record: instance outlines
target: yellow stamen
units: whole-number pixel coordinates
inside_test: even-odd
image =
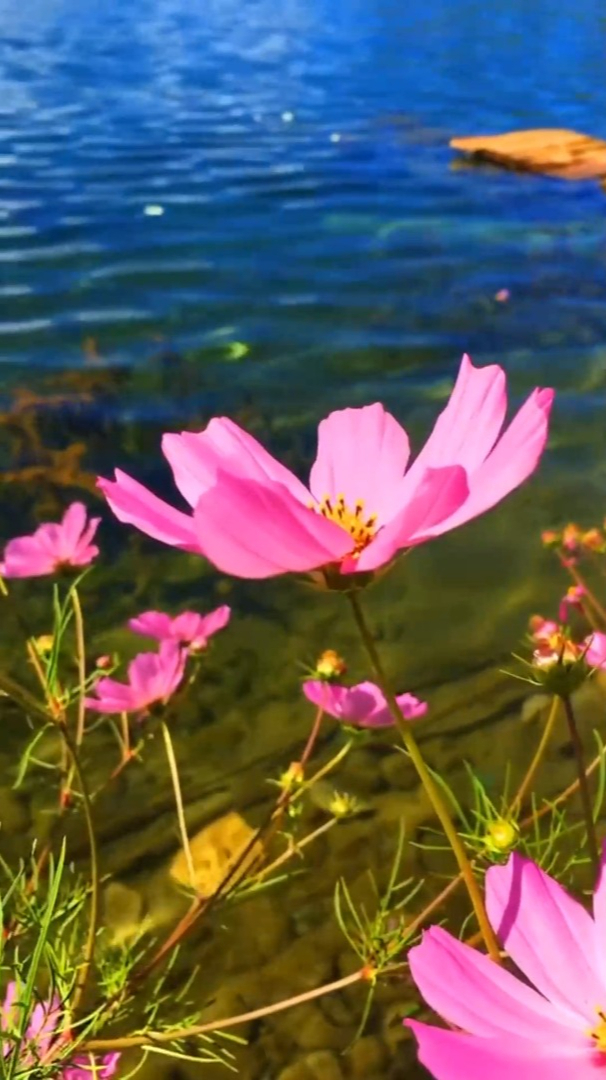
[[[333,521],[345,530],[352,536],[354,543],[353,557],[358,556],[374,537],[376,529],[377,514],[372,514],[366,518],[364,511],[364,505],[362,501],[356,502],[353,512],[346,504],[344,495],[340,494],[334,504],[328,495],[324,497],[317,508],[320,514],[329,520]]]
[[[589,1031],[589,1035],[595,1041],[595,1049],[602,1053],[606,1053],[606,1013],[602,1008],[597,1008],[596,1011],[599,1018],[600,1022],[597,1026]]]

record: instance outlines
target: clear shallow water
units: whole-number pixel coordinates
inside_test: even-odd
[[[313,424],[330,407],[383,399],[420,439],[448,394],[461,352],[506,366],[517,399],[539,383],[559,389],[550,450],[536,480],[492,515],[419,553],[368,596],[389,665],[402,687],[426,692],[436,718],[426,730],[432,760],[473,755],[496,775],[514,738],[501,725],[497,747],[492,730],[505,706],[468,686],[453,723],[439,684],[494,661],[516,646],[532,608],[555,601],[561,588],[536,543],[538,531],[565,515],[600,519],[605,508],[606,266],[603,241],[606,194],[597,186],[456,167],[447,142],[453,135],[531,126],[572,126],[605,137],[604,14],[599,0],[562,4],[521,0],[498,6],[430,0],[386,4],[376,0],[304,0],[186,3],[0,2],[0,355],[3,405],[9,408],[16,387],[42,396],[33,431],[55,449],[83,442],[82,467],[91,474],[124,464],[168,495],[171,486],[158,449],[161,429],[201,425],[216,411],[235,415],[298,469],[313,456]],[[235,624],[218,646],[203,704],[179,728],[180,754],[196,763],[187,788],[190,801],[232,765],[249,777],[228,788],[228,804],[247,812],[266,775],[291,759],[290,746],[303,737],[309,718],[297,700],[298,664],[326,646],[343,647],[357,676],[365,674],[347,619],[335,598],[320,598],[289,583],[232,585],[204,567],[105,525],[104,543],[111,556],[86,600],[92,656],[127,643],[112,628],[143,607],[233,602]],[[19,513],[28,525],[77,492],[82,475],[4,488],[12,512],[2,526],[9,536]],[[125,855],[115,836],[107,856],[121,872],[164,858],[175,842],[169,818],[161,843],[151,829]],[[31,429],[21,437],[13,419],[0,441],[4,467],[49,464]],[[360,872],[387,828],[378,802],[377,818],[339,871]],[[349,778],[363,793],[374,764],[365,758]],[[32,602],[31,618],[45,630],[41,589]],[[371,796],[388,797],[390,781],[379,771]],[[131,809],[142,800],[134,780],[123,806]],[[506,305],[493,300],[502,287],[512,292]]]

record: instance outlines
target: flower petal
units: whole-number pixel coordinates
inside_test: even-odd
[[[93,691],[96,696],[85,698],[85,705],[90,711],[113,713],[132,710],[132,695],[130,687],[110,677],[102,677],[94,684]]]
[[[469,492],[467,476],[463,468],[457,465],[439,469],[427,469],[407,504],[399,512],[377,535],[355,560],[349,559],[343,563],[343,573],[375,569],[387,563],[402,549],[419,544],[449,527],[444,524],[467,499]]]
[[[79,541],[86,526],[87,514],[85,506],[79,502],[74,502],[66,510],[61,523],[62,557],[69,558],[77,546]]]
[[[197,543],[192,518],[188,515],[174,508],[156,496],[141,484],[120,470],[115,470],[115,481],[98,478],[97,484],[104,494],[111,509],[120,522],[134,525],[144,533],[164,543],[187,551],[200,553],[200,549]]]
[[[281,483],[268,486],[220,471],[215,486],[199,499],[194,516],[198,546],[207,558],[223,572],[246,578],[264,578],[291,571],[306,572],[342,558],[352,547],[351,537],[341,528],[303,505]]]
[[[201,618],[201,632],[207,639],[227,626],[231,617],[231,609],[229,605],[221,605]]]
[[[446,524],[448,528],[456,527],[489,510],[520,485],[535,471],[547,441],[549,416],[555,392],[550,389],[536,389],[522,406],[493,450],[482,465],[470,476],[470,497]]]
[[[377,686],[369,682],[364,682],[352,687],[348,687],[319,680],[310,680],[303,683],[303,691],[308,700],[322,708],[330,715],[346,723],[361,726],[389,726],[394,722],[389,715],[383,694]],[[380,723],[382,713],[386,714],[385,724]],[[379,717],[378,723],[374,717]]]
[[[585,1028],[595,1015],[596,1007],[604,1008],[606,986],[601,979],[596,966],[595,926],[588,912],[564,890],[562,886],[531,861],[513,852],[505,866],[492,866],[486,874],[486,897],[487,913],[498,937],[517,966],[545,997],[563,1010],[569,1010]]]
[[[424,469],[459,464],[471,473],[480,466],[494,446],[504,422],[507,406],[506,381],[505,372],[497,364],[476,368],[466,354],[462,359],[456,382],[447,405],[438,418],[431,434],[409,471],[420,477]]]
[[[158,611],[152,610],[140,614],[140,615],[129,620],[127,625],[134,633],[160,640],[171,635],[172,620],[168,614]]]
[[[515,1036],[545,1044],[564,1043],[581,1048],[588,1042],[574,1017],[564,1015],[538,993],[485,955],[461,942],[439,927],[433,927],[423,934],[422,943],[410,950],[408,956],[412,975],[424,999],[436,1013],[449,1023],[477,1036]]]
[[[403,428],[380,403],[360,408],[349,408],[333,412],[319,424],[317,457],[310,474],[310,490],[319,503],[327,496],[333,500],[342,495],[348,508],[353,511],[357,503],[362,503],[365,517],[376,513],[380,520],[389,520],[409,456],[409,440]]]
[[[4,559],[0,571],[5,578],[23,578],[41,576],[53,573],[56,567],[56,561],[50,553],[43,549],[36,536],[25,536],[15,538],[9,541],[5,548]]]
[[[305,505],[309,502],[309,492],[293,473],[280,463],[253,437],[227,417],[212,418],[203,433],[186,432],[163,435],[162,449],[172,469],[176,485],[186,500],[194,508],[202,495],[215,483],[218,469],[264,483],[270,481],[282,484],[291,494]]]
[[[396,700],[405,720],[415,720],[424,717],[428,710],[428,704],[409,693],[405,693],[396,697]]]
[[[594,953],[601,976],[606,987],[606,856],[606,839],[602,845],[601,862],[600,869],[593,897],[593,910],[596,939],[594,949]]]
[[[606,634],[598,631],[594,631],[587,637],[583,643],[585,647],[584,658],[591,667],[600,668],[606,666]]]
[[[542,1054],[536,1043],[510,1039],[484,1038],[446,1030],[415,1021],[406,1021],[418,1041],[420,1061],[436,1080],[572,1080],[599,1080],[603,1073],[603,1060],[601,1055],[591,1054],[589,1040],[586,1052],[562,1053],[559,1048],[547,1044]]]

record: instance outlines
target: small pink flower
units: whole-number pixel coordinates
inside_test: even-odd
[[[303,691],[308,700],[332,716],[346,724],[361,727],[376,728],[393,726],[394,722],[382,692],[376,685],[368,681],[349,687],[333,684],[320,680],[311,680],[303,683]],[[405,720],[415,720],[427,714],[428,705],[410,694],[406,693],[395,698]]]
[[[85,699],[87,709],[101,713],[142,712],[156,702],[166,703],[182,681],[187,657],[187,650],[181,648],[174,640],[164,640],[160,645],[158,653],[140,653],[128,664],[128,683],[122,683],[110,677],[102,677],[94,684],[93,691],[98,696]]]
[[[502,288],[495,293],[494,298],[497,302],[502,303],[508,302],[511,297],[510,290],[506,288]]]
[[[585,661],[590,667],[597,668],[606,668],[606,634],[596,631],[587,636],[583,644]]]
[[[4,554],[4,560],[0,566],[0,574],[6,578],[27,578],[53,574],[66,567],[78,568],[88,565],[99,553],[98,547],[91,543],[101,519],[91,517],[87,522],[87,512],[83,504],[75,502],[66,510],[61,523],[45,523],[39,526],[33,534],[14,538],[7,543]]]
[[[19,1061],[15,1074],[36,1072],[36,1066],[41,1063],[51,1047],[53,1036],[58,1027],[64,1034],[60,1001],[55,995],[50,1001],[36,1004],[32,1010],[26,1030],[25,1039],[19,1050]],[[57,1075],[69,1080],[110,1080],[116,1071],[121,1054],[114,1052],[100,1057],[89,1054],[77,1054],[72,1060],[66,1059],[58,1062]],[[11,1037],[1,1039],[3,1059],[9,1058],[22,1022],[22,1007],[18,998],[19,991],[16,981],[10,981],[7,987],[4,1003],[0,1009],[0,1032]]]
[[[514,852],[504,866],[491,866],[486,875],[486,902],[489,919],[503,945],[525,981],[436,926],[425,932],[421,945],[409,950],[410,970],[427,1004],[447,1022],[449,1030],[412,1020],[406,1021],[418,1040],[420,1061],[437,1080],[601,1080],[606,1072],[606,876],[604,859],[593,898],[593,916],[537,865]]]
[[[538,614],[530,618],[529,623],[529,628],[532,639],[540,644],[548,642],[552,639],[561,635],[561,626],[556,622],[552,620],[548,620]]]
[[[172,640],[187,646],[194,652],[206,648],[209,638],[227,625],[232,612],[229,606],[223,605],[204,616],[188,610],[173,618],[165,613],[157,611],[148,611],[128,621],[129,628],[136,633],[160,640]]]
[[[558,616],[560,622],[566,622],[569,617],[571,608],[583,613],[583,598],[586,594],[586,589],[578,585],[573,585],[568,588],[566,593],[562,598],[560,602]]]
[[[410,450],[407,433],[380,403],[331,413],[319,426],[317,455],[307,486],[275,459],[256,440],[227,418],[214,418],[201,433],[165,434],[161,444],[178,488],[192,510],[187,514],[168,505],[119,469],[113,481],[100,479],[99,484],[118,519],[171,546],[203,555],[222,571],[243,578],[264,578],[288,572],[330,571],[332,575],[373,571],[389,563],[401,550],[423,543],[491,509],[532,474],[545,447],[553,390],[535,389],[502,435],[507,405],[505,372],[496,365],[478,369],[464,356],[453,393],[423,449],[408,469]]]

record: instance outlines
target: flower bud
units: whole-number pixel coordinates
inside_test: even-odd
[[[519,835],[519,829],[516,823],[509,819],[501,818],[497,818],[489,824],[484,838],[486,848],[495,854],[507,854],[510,850],[516,846]]]
[[[334,650],[325,650],[319,657],[312,675],[316,678],[324,681],[331,682],[337,679],[345,673],[347,669],[344,659]]]
[[[54,638],[52,634],[44,634],[34,638],[34,646],[39,656],[46,656],[52,651],[54,644]]]
[[[356,813],[359,809],[359,804],[355,797],[346,793],[340,793],[335,791],[328,805],[329,812],[336,818],[342,818],[350,816]]]

